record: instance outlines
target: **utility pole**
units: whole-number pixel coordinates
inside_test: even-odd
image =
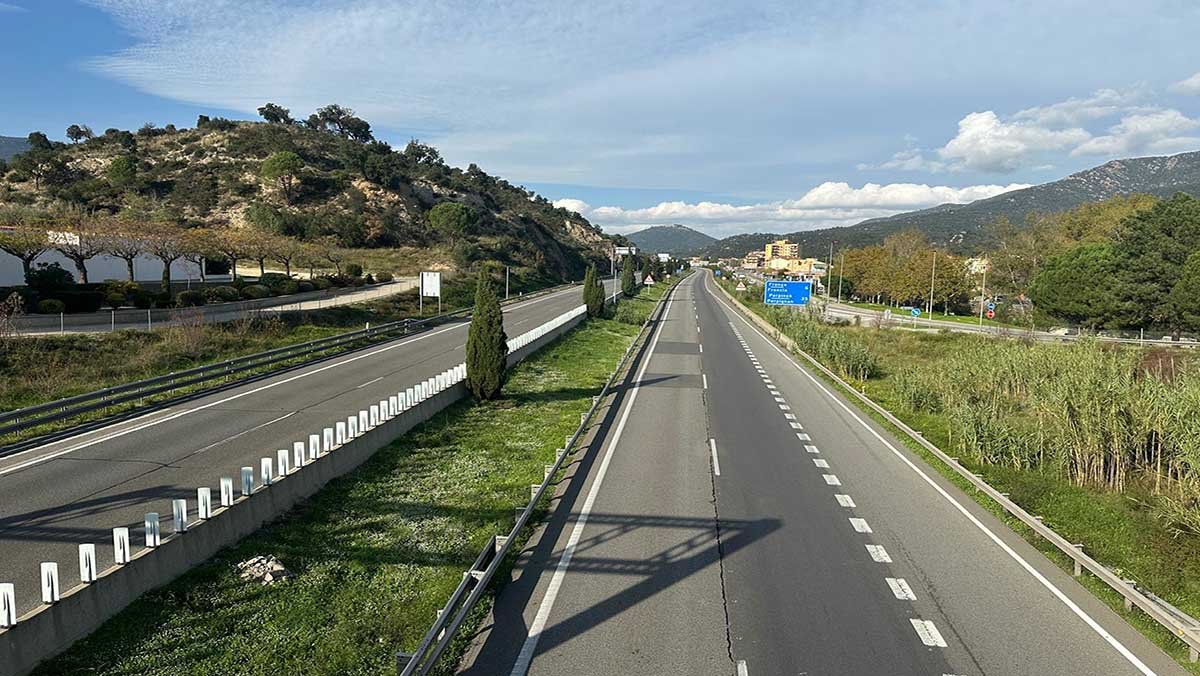
[[[932,318],[935,281],[936,275],[936,259],[937,253],[935,249],[933,252],[933,259],[931,275],[931,281],[929,303],[927,313],[931,319]]]
[[[986,302],[986,283],[987,265],[984,265],[983,278],[981,289],[981,297],[979,309],[979,327],[983,326],[984,309]]]
[[[505,269],[506,273],[505,282],[505,299],[508,300],[509,298],[509,277],[510,267],[506,265]]]
[[[839,272],[838,295],[838,302],[841,303],[842,287],[842,281],[844,274],[844,260],[845,252],[844,250],[840,257]]]

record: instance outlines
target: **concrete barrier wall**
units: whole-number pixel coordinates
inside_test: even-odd
[[[135,552],[128,564],[114,566],[100,573],[95,582],[79,585],[63,593],[57,603],[42,606],[19,618],[15,626],[0,630],[0,675],[20,676],[92,632],[146,592],[162,586],[263,526],[321,489],[327,482],[353,471],[377,451],[468,394],[465,383],[458,381],[437,393],[300,468],[264,488],[255,465],[255,491],[248,496],[240,496],[237,468],[230,468],[226,475],[234,478],[236,501],[229,507],[221,508],[216,497],[211,520],[194,521],[197,512],[194,500],[189,500],[189,525],[186,533],[165,535],[156,549],[141,547],[141,532],[130,528]],[[511,367],[581,323],[587,315],[574,310],[513,340],[524,344],[510,351],[508,360]],[[334,420],[314,420],[311,432],[323,436],[323,428],[335,426]],[[63,573],[63,580],[75,580],[78,574],[69,566]],[[264,449],[261,456],[275,458],[275,449]],[[398,392],[416,384],[397,383]],[[380,402],[362,402],[364,409]]]

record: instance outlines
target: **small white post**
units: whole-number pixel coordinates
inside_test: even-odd
[[[380,418],[381,422],[389,419],[395,415],[391,410],[389,399],[382,399],[379,403]]]
[[[41,562],[41,574],[42,602],[48,605],[60,601],[60,589],[58,573],[58,564],[55,562]]]
[[[273,478],[273,459],[269,458],[262,458],[260,462],[260,471],[261,485],[265,487],[271,485]]]
[[[220,506],[226,508],[231,507],[234,501],[234,489],[232,477],[222,477],[220,481]]]
[[[316,434],[310,434],[308,441],[308,456],[309,462],[313,462],[320,456],[321,450],[321,445],[320,447],[321,440],[320,436]]]
[[[201,487],[197,489],[197,502],[198,506],[197,510],[198,516],[198,520],[206,520],[212,518],[212,492],[210,487]]]
[[[399,395],[390,395],[388,399],[389,413],[392,418],[399,414]]]
[[[347,442],[353,439],[359,435],[358,426],[358,418],[354,415],[347,416],[346,424],[347,428],[346,439]]]
[[[15,587],[13,583],[0,583],[0,628],[8,628],[16,625],[16,620]]]
[[[358,436],[364,433],[369,429],[369,412],[366,410],[360,410],[358,417]]]
[[[280,479],[285,478],[290,471],[289,462],[289,454],[287,449],[279,449],[277,452],[277,475]]]
[[[336,428],[335,443],[338,447],[344,444],[346,439],[346,421],[338,421],[335,426]]]
[[[380,422],[378,404],[372,404],[369,408],[369,418],[368,423],[371,428],[377,427]]]
[[[95,582],[97,578],[96,559],[96,552],[94,544],[79,544],[79,553],[80,579],[82,583],[89,584]]]
[[[249,497],[253,492],[253,467],[242,467],[240,471],[241,487],[241,493],[243,497]]]
[[[130,535],[128,527],[113,528],[114,560],[116,564],[121,565],[128,564],[131,559]]]
[[[186,533],[188,528],[187,505],[185,499],[174,499],[172,503],[173,509],[173,527],[176,534]]]
[[[145,513],[144,522],[145,546],[148,548],[158,547],[161,542],[159,515],[157,512]]]
[[[305,443],[301,441],[298,441],[293,443],[293,471],[299,470],[305,464],[306,456],[306,450]]]
[[[412,407],[414,403],[414,388],[410,387],[405,390],[404,408],[407,409]]]
[[[334,446],[334,428],[327,427],[323,429],[322,440],[322,451],[325,453],[332,451]]]

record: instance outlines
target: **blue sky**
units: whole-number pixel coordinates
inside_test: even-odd
[[[705,1],[574,3],[556,0],[478,2],[474,0],[206,0],[0,0],[0,55],[8,67],[0,107],[0,135],[23,135],[36,128],[60,137],[67,124],[134,129],[145,122],[191,126],[199,113],[247,118],[266,100],[281,103],[300,116],[329,101],[348,105],[373,124],[379,136],[400,145],[415,135],[438,146],[451,163],[471,162],[576,209],[609,231],[626,232],[653,223],[682,222],[718,236],[747,231],[786,231],[837,225],[948,201],[962,202],[1057,178],[1113,158],[1200,150],[1200,4],[1185,0],[1089,1],[877,0],[714,2]]]

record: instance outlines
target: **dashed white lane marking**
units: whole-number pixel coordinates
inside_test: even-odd
[[[780,403],[782,404],[778,404],[779,409],[783,411],[789,411],[791,410],[789,405]]]
[[[706,374],[702,374],[702,377],[703,389],[708,389],[707,377]]]
[[[806,445],[806,450],[810,453],[819,453],[819,448],[818,450],[816,446]],[[797,432],[797,437],[802,440],[810,440],[807,434]]]
[[[618,422],[567,542],[534,619],[531,623],[510,676],[524,676],[528,670],[556,599],[596,500],[630,414],[634,408],[642,380],[655,351],[662,329],[661,323],[652,336],[645,359],[637,373],[628,403]],[[661,316],[665,318],[670,316],[674,297],[668,297],[666,308]]]
[[[748,676],[749,673],[747,664],[745,660],[738,660],[737,665],[737,676]]]
[[[1141,673],[1147,676],[1155,676],[1155,672],[1145,664],[1114,636],[1013,549],[911,460],[904,455],[841,400],[779,347],[722,300],[715,299],[730,313],[748,326],[817,387],[833,402],[865,429],[962,515],[1024,570],[1053,595]]]
[[[773,398],[775,399],[774,400],[779,403],[783,403],[787,400],[786,399],[777,396]]]
[[[811,438],[808,434],[804,433],[798,433],[797,435],[798,439],[802,440],[803,441],[807,441],[811,440]]]
[[[829,474],[824,474],[823,478],[827,485],[836,486],[842,485],[839,478],[835,475]]]
[[[886,580],[893,593],[898,600],[916,601],[915,596],[909,584],[903,578],[892,578],[888,577]]]
[[[794,414],[788,413],[784,413],[784,417],[789,420],[795,420],[796,418]]]
[[[819,468],[828,469],[829,465],[825,459],[821,458],[814,458],[813,461],[815,466]]]
[[[383,375],[379,377],[364,383],[356,387],[356,389],[360,389],[368,386],[383,379]]]
[[[703,345],[701,344],[699,344],[699,352],[702,353],[703,353]]]
[[[806,451],[810,452],[811,453],[818,453],[819,449],[815,446],[806,444],[805,447]]]
[[[865,520],[861,518],[854,518],[852,517],[848,519],[855,531],[859,533],[872,533],[873,531]]]
[[[882,563],[892,563],[892,559],[883,546],[879,545],[867,544],[865,546],[871,557],[875,562]]]
[[[916,619],[909,619],[924,644],[929,647],[938,647],[945,648],[947,645],[944,639],[932,621]]]
[[[713,471],[715,476],[719,476],[721,475],[715,439],[710,439],[710,443]]]
[[[851,497],[851,496],[843,494],[834,495],[840,506],[848,508],[852,508],[856,507],[856,505]]]
[[[789,422],[790,426],[794,429],[803,429],[802,425],[800,423],[796,422]]]

